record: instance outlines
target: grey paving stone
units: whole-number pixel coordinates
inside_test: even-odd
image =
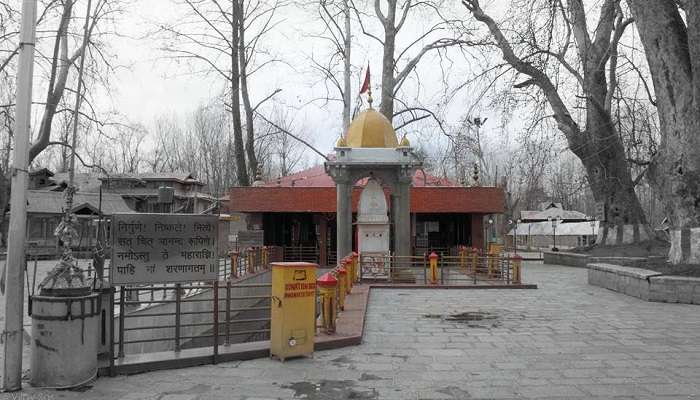
[[[501,387],[471,387],[466,390],[472,398],[477,399],[505,399],[518,398],[519,396],[518,392],[516,387],[508,386]]]
[[[523,386],[518,389],[523,396],[527,398],[545,398],[552,397],[557,398],[565,397],[569,398],[574,397],[586,397],[588,395],[572,385],[551,385],[547,386]]]
[[[641,384],[640,386],[656,395],[700,395],[700,390],[697,385],[687,384]]]
[[[327,398],[348,398],[352,392],[356,398],[379,399],[571,398],[600,399],[691,399],[700,397],[700,343],[700,306],[663,303],[651,303],[587,284],[586,270],[526,263],[523,272],[525,281],[539,284],[538,290],[374,290],[371,295],[363,345],[316,353],[314,357],[282,363],[265,359],[101,379],[87,392],[50,392],[27,388],[25,393],[53,395],[34,399],[163,399],[167,395],[211,399],[251,400],[256,398],[289,400],[305,398],[291,387],[346,388],[345,394]],[[486,328],[428,318],[426,314],[448,315],[465,311],[484,311],[496,316],[495,325]]]

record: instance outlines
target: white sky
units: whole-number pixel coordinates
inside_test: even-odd
[[[176,0],[127,0],[124,14],[116,21],[116,29],[122,36],[109,38],[111,53],[116,55],[115,65],[122,66],[111,79],[110,93],[100,98],[104,111],[114,108],[131,121],[152,129],[155,119],[164,115],[176,115],[184,119],[201,104],[209,101],[221,93],[224,83],[214,75],[206,76],[191,73],[188,65],[164,59],[160,49],[161,43],[151,34],[161,22],[168,22],[178,17],[182,9],[175,6]],[[312,39],[307,36],[318,24],[313,18],[313,12],[296,6],[287,6],[277,12],[282,22],[261,43],[284,61],[257,73],[250,81],[252,102],[256,102],[276,88],[284,90],[274,98],[283,106],[293,110],[294,121],[292,131],[302,134],[323,153],[330,152],[341,130],[341,103],[307,104],[325,93],[320,74],[311,72],[309,54],[327,54],[327,48],[317,39]],[[437,57],[431,54],[423,58],[416,71],[405,85],[402,99],[413,105],[416,100],[423,106],[434,110],[443,109],[448,125],[456,126],[475,100],[475,92],[462,91],[448,106],[438,104],[445,95],[441,68]],[[353,77],[353,98],[357,93],[365,66],[370,63],[372,71],[372,86],[377,100],[381,84],[381,49],[378,43],[358,31],[354,37],[352,62],[355,73]],[[490,109],[485,99],[474,111],[472,116],[488,117],[489,121],[482,132],[491,148],[503,148],[513,145],[512,139],[502,134],[497,110]],[[438,131],[434,122],[425,120],[410,126],[408,136],[413,144],[420,142],[428,148],[446,147],[447,138]],[[445,64],[453,88],[481,67],[460,57],[453,57],[454,64]],[[397,49],[410,42],[431,23],[427,15],[414,15],[399,34]],[[456,0],[445,0],[444,13],[451,13],[457,18],[470,19],[467,10]],[[41,75],[46,72],[36,71],[34,98],[37,102],[44,99],[46,89],[41,89]],[[507,1],[495,0],[487,9],[499,13],[506,8]],[[319,160],[313,152],[307,151],[306,155],[312,163]],[[378,35],[383,36],[377,25],[367,27]],[[412,57],[421,46],[417,46],[407,56]],[[82,16],[84,12],[78,7],[74,14]],[[34,123],[37,128],[40,116],[36,114]],[[517,119],[511,126],[518,130]],[[416,84],[416,75],[420,80],[420,89]],[[77,3],[84,8],[85,1]]]
[[[214,76],[205,76],[187,73],[189,67],[163,59],[157,42],[139,38],[155,28],[153,23],[172,20],[177,14],[172,0],[137,0],[127,7],[128,12],[118,24],[118,30],[134,38],[117,38],[111,41],[113,52],[119,55],[117,64],[129,66],[129,69],[120,69],[112,81],[112,104],[131,120],[150,127],[157,116],[165,114],[180,115],[190,113],[201,103],[205,102],[220,93],[223,83]],[[277,13],[284,20],[267,39],[263,44],[278,53],[288,65],[278,64],[255,75],[251,81],[253,102],[278,87],[284,89],[276,98],[287,106],[297,107],[324,93],[322,85],[311,86],[320,76],[309,73],[309,61],[305,58],[310,54],[325,51],[318,40],[313,41],[303,36],[313,22],[308,11],[289,6]],[[324,106],[309,105],[297,112],[296,125],[309,129],[307,136],[323,152],[329,151],[337,138],[341,126],[340,103],[331,103]],[[354,67],[359,70],[369,61],[373,72],[372,79],[376,100],[380,88],[381,54],[376,42],[360,33],[354,39],[358,49],[354,49],[352,60]],[[427,57],[419,66],[422,76],[420,98],[425,105],[430,106],[442,95],[439,71],[431,58]],[[400,40],[410,40],[428,22],[418,18],[400,34]],[[458,98],[453,107],[454,123],[465,110]],[[354,93],[359,85],[358,73],[353,79]],[[466,10],[461,9],[456,10],[467,16]]]

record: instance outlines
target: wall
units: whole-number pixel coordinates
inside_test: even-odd
[[[574,253],[562,252],[543,252],[543,260],[544,264],[558,265],[578,267],[585,268],[589,261],[589,256],[587,255]]]
[[[691,304],[700,304],[700,278],[662,275],[655,271],[638,268],[601,263],[590,263],[588,267],[588,284],[602,287],[648,301]]]
[[[588,265],[588,284],[606,288],[618,292],[643,299],[644,300],[649,300],[649,289],[650,283],[648,278],[660,275],[658,272],[639,268],[627,267],[617,265],[602,263],[593,263]]]
[[[649,261],[649,259],[642,257],[592,257],[585,254],[566,252],[555,252],[547,251],[543,253],[543,258],[544,264],[569,266],[585,268],[590,263],[600,263],[611,264],[630,267],[645,267]]]

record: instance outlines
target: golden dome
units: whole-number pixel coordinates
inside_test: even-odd
[[[362,112],[353,120],[348,129],[346,136],[347,145],[352,148],[396,148],[399,144],[394,130],[390,122],[384,115],[377,111],[371,108]]]

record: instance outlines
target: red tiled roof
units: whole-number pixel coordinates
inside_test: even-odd
[[[336,192],[334,187],[235,187],[230,189],[229,198],[229,210],[235,212],[313,212],[336,213]],[[489,187],[423,187],[411,187],[411,213],[502,213],[504,209],[504,193],[501,188]],[[362,188],[356,187],[353,191],[353,211],[357,211],[357,205]]]
[[[324,166],[320,165],[267,183],[263,186],[253,187],[234,187],[230,189],[228,210],[232,212],[299,212],[336,213],[336,197],[335,184],[330,176],[325,173]],[[419,170],[414,176],[411,191],[411,213],[502,213],[504,209],[504,193],[501,188],[489,187],[461,187],[446,179],[436,177]],[[353,211],[356,212],[360,194],[366,180],[356,182],[352,197]],[[385,190],[387,197],[389,192]]]
[[[266,182],[264,187],[335,187],[335,184],[330,176],[326,173],[323,165],[319,165],[300,172]],[[445,178],[441,178],[428,174],[421,170],[417,170],[413,179],[413,187],[429,186],[452,187],[456,186],[453,182]],[[366,178],[358,182],[358,185],[365,186]]]

